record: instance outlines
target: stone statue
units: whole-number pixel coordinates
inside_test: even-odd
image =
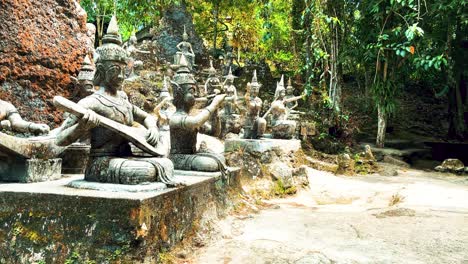
[[[294,96],[294,89],[292,85],[291,78],[288,79],[288,84],[286,88],[286,92],[285,99],[293,98]],[[298,104],[297,100],[295,100],[286,103],[286,107],[291,111],[292,110],[298,106]]]
[[[2,129],[22,133],[31,133],[35,135],[46,134],[49,132],[50,128],[45,124],[41,124],[30,122],[23,120],[16,108],[11,103],[1,100],[0,101],[0,125]]]
[[[175,75],[173,84],[174,100],[174,104],[177,109],[176,113],[170,117],[171,151],[170,159],[174,162],[174,168],[182,170],[211,171],[218,171],[223,170],[224,157],[206,153],[197,153],[196,148],[198,131],[216,110],[220,107],[225,95],[216,95],[210,105],[203,109],[197,114],[193,115],[189,115],[195,103],[195,99],[194,95],[196,84],[193,76],[190,72],[185,55],[181,54],[180,66]]]
[[[160,101],[156,107],[154,108],[153,113],[157,116],[157,120],[159,129],[161,136],[165,137],[167,142],[169,143],[165,151],[168,157],[170,150],[170,130],[169,121],[171,116],[175,113],[176,109],[172,102],[173,99],[169,92],[169,82],[166,76],[164,76],[163,88],[162,89],[159,97]]]
[[[87,23],[86,25],[87,33],[86,31],[87,39],[86,41],[87,55],[90,56],[93,60],[95,56],[95,39],[96,29],[95,25],[91,23]]]
[[[208,71],[208,77],[205,83],[204,90],[205,95],[208,95],[217,94],[221,93],[223,89],[223,84],[222,86],[221,82],[217,76],[217,74],[216,70],[213,66],[213,62],[214,61],[210,60],[210,67]]]
[[[187,35],[185,24],[184,26],[184,32],[182,36],[183,37],[183,41],[181,42],[176,46],[179,51],[176,54],[175,63],[176,65],[180,65],[181,55],[184,55],[188,61],[188,66],[191,71],[192,69],[195,64],[195,55],[193,51],[192,46],[190,42],[188,42],[188,33]]]
[[[143,54],[149,54],[152,52],[142,50],[136,47],[137,41],[137,39],[134,32],[132,32],[132,34],[127,43],[126,48],[127,55],[129,59],[128,60],[128,75],[127,73],[128,78],[136,77],[135,71],[135,67],[137,67],[143,65],[143,62],[140,60],[135,60],[136,56],[138,53]]]
[[[76,77],[77,84],[71,96],[72,100],[76,102],[85,97],[91,94],[95,91],[94,88],[93,82],[94,74],[95,70],[90,60],[88,55],[87,55],[84,60],[81,68],[77,78]]]
[[[246,98],[247,111],[244,124],[244,133],[243,137],[247,139],[258,139],[262,137],[266,129],[266,120],[262,117],[259,116],[260,112],[262,108],[262,100],[258,96],[259,91],[261,84],[257,82],[257,75],[255,69],[252,80],[248,87],[250,87],[247,92],[248,94]]]
[[[285,105],[287,103],[299,100],[303,96],[292,97],[288,99],[285,98],[284,77],[282,76],[280,81],[277,85],[275,96],[275,100],[273,101],[269,110],[265,115],[271,113],[272,117],[271,116],[272,134],[273,138],[284,139],[289,139],[293,138],[295,133],[296,127],[296,122],[292,120],[288,120],[288,110]]]
[[[113,16],[107,30],[107,34],[103,38],[103,45],[97,49],[96,72],[94,78],[94,84],[99,86],[99,90],[79,101],[77,105],[85,111],[80,118],[74,113],[66,119],[57,134],[56,141],[58,145],[65,146],[71,144],[86,134],[90,136],[91,143],[90,156],[85,173],[85,180],[99,182],[127,184],[136,184],[159,181],[171,186],[177,185],[173,178],[173,164],[169,159],[160,157],[133,157],[128,138],[128,131],[122,130],[132,130],[134,121],[143,125],[147,129],[142,129],[146,134],[146,144],[157,145],[160,139],[156,121],[152,116],[130,103],[125,93],[121,91],[124,78],[127,56],[126,52],[120,45],[122,44],[115,15]],[[127,129],[114,130],[103,124],[110,121]]]
[[[226,96],[224,102],[224,108],[221,116],[222,130],[221,135],[223,138],[226,134],[230,133],[239,134],[241,129],[240,116],[238,113],[239,108],[237,102],[238,97],[237,96],[237,90],[234,84],[234,79],[237,77],[232,74],[231,67],[223,85],[225,88]]]

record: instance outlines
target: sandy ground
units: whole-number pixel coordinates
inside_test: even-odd
[[[400,170],[398,176],[386,176],[374,175],[350,177],[338,176],[325,172],[308,169],[310,188],[301,191],[293,197],[268,201],[275,209],[266,209],[245,219],[229,217],[217,223],[221,233],[221,239],[214,240],[202,247],[187,259],[188,263],[363,263],[468,263],[468,177],[413,170]]]

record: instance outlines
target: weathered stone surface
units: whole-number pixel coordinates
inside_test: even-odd
[[[52,96],[59,94],[67,96],[73,89],[70,76],[76,76],[86,53],[86,14],[76,0],[46,0],[42,1],[18,0],[7,0],[0,3],[0,98],[9,101],[18,108],[21,115],[32,121],[38,121],[48,123],[59,123],[61,116],[51,104]],[[42,114],[31,115],[34,111]]]
[[[337,174],[352,175],[354,175],[355,163],[355,161],[348,155],[350,154],[340,154],[342,155],[338,155],[337,161],[338,163],[338,167]]]
[[[196,232],[203,218],[208,214],[223,215],[226,208],[231,204],[228,194],[229,188],[237,188],[238,182],[233,174],[229,187],[221,177],[183,176],[177,178],[188,183],[187,187],[137,193],[102,191],[70,188],[65,186],[71,181],[80,179],[84,176],[79,176],[45,183],[23,184],[0,184],[0,253],[0,263],[111,263],[115,261],[122,263],[161,263],[159,252],[167,249]]]
[[[331,163],[319,160],[314,158],[308,157],[306,157],[306,159],[308,163],[309,166],[317,170],[326,171],[334,173],[336,173],[338,169],[338,165],[336,164]]]
[[[158,27],[152,30],[154,35],[153,39],[157,46],[156,49],[158,50],[159,56],[161,56],[168,62],[172,63],[174,56],[178,50],[176,49],[177,44],[181,42],[184,29],[184,24],[188,35],[188,40],[191,44],[194,52],[197,58],[202,58],[205,52],[205,48],[202,40],[195,32],[191,14],[186,9],[185,5],[182,5],[178,7],[173,5],[165,11]]]
[[[395,158],[389,155],[384,155],[383,159],[383,163],[384,162],[395,165],[406,168],[409,168],[410,166],[410,165],[402,160]]]
[[[38,182],[52,180],[60,179],[62,177],[61,172],[62,159],[49,159],[45,160],[35,159],[27,159],[26,162],[26,179],[20,179],[19,182]]]
[[[294,139],[290,140],[276,139],[263,139],[259,140],[247,139],[229,139],[225,141],[225,152],[237,151],[237,150],[241,149],[245,151],[253,152],[257,152],[261,153],[277,149],[281,150],[284,153],[295,152],[301,149],[301,144],[299,140]]]
[[[463,162],[458,159],[445,159],[441,165],[436,167],[435,170],[443,172],[449,172],[460,173],[464,172],[465,168]]]

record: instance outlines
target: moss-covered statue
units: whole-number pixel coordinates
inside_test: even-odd
[[[157,145],[161,140],[155,118],[129,102],[125,93],[121,91],[124,78],[127,56],[125,51],[121,46],[121,38],[119,34],[116,18],[112,17],[106,34],[103,39],[103,45],[97,49],[96,72],[94,78],[94,84],[99,86],[99,90],[79,101],[77,105],[84,109],[85,113],[79,118],[75,114],[68,117],[58,132],[56,141],[58,145],[69,145],[85,135],[90,136],[91,144],[90,156],[85,173],[85,180],[99,182],[127,184],[139,184],[145,182],[162,182],[172,186],[176,184],[173,178],[173,164],[169,159],[161,157],[135,157],[132,153],[128,138],[128,131],[122,131],[133,129],[134,121],[142,125],[147,129],[142,129],[146,134],[146,141],[151,145]],[[109,119],[114,123],[120,124],[120,129],[110,129],[102,123]]]
[[[259,116],[262,109],[262,100],[258,96],[261,85],[257,80],[256,70],[254,72],[251,84],[249,84],[250,88],[246,97],[247,112],[245,118],[244,129],[244,133],[243,137],[247,139],[258,139],[262,137],[266,129],[266,121],[264,118]]]
[[[209,171],[216,171],[223,170],[224,160],[222,156],[206,153],[197,153],[196,147],[197,143],[197,135],[200,128],[220,106],[226,95],[216,95],[210,105],[203,109],[198,113],[194,115],[189,115],[195,103],[195,98],[194,94],[196,86],[195,80],[188,67],[188,62],[182,53],[180,61],[180,66],[174,78],[173,88],[174,98],[174,104],[178,110],[170,117],[171,151],[170,159],[174,162],[174,168],[182,170]]]

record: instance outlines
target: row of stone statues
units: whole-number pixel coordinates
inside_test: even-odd
[[[174,170],[219,171],[225,173],[227,169],[222,156],[213,153],[197,152],[197,133],[210,122],[213,135],[224,136],[228,133],[238,134],[241,130],[241,117],[238,113],[237,92],[234,82],[235,77],[230,70],[223,84],[216,75],[216,71],[212,64],[209,70],[209,77],[204,86],[207,106],[195,113],[196,94],[197,86],[192,71],[195,64],[195,57],[184,31],[184,41],[177,45],[180,51],[175,56],[176,73],[171,81],[165,77],[163,88],[160,94],[160,102],[155,108],[154,112],[156,117],[131,104],[122,88],[125,79],[128,59],[131,52],[122,48],[122,42],[115,17],[113,16],[103,40],[103,45],[95,50],[95,72],[91,66],[91,61],[86,58],[77,80],[80,87],[73,97],[76,104],[63,98],[58,98],[54,101],[58,107],[70,113],[60,127],[49,132],[49,126],[24,121],[11,104],[0,100],[0,117],[2,127],[35,134],[49,134],[58,146],[67,146],[77,141],[89,142],[90,146],[89,158],[85,171],[85,179],[89,181],[126,184],[140,184],[146,182],[162,182],[169,186],[176,186],[180,184],[174,177]],[[260,86],[255,72],[245,96],[247,108],[244,119],[243,138],[259,139],[263,136],[266,128],[265,116],[261,117],[262,101],[258,96]],[[275,100],[268,111],[272,116],[272,136],[279,138],[290,138],[294,135],[295,125],[294,121],[286,120],[290,110],[285,105],[297,101],[300,97],[286,97],[283,80],[278,85]],[[173,96],[168,91],[172,90]]]

